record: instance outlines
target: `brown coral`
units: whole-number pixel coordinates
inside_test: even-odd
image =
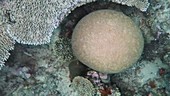
[[[131,19],[123,14],[123,13],[111,10],[100,10],[91,13],[79,21],[74,30],[72,37],[72,46],[73,52],[78,59],[86,65],[95,70],[108,73],[112,73],[119,72],[127,68],[137,61],[139,58],[143,50],[144,41],[141,33],[140,30]]]

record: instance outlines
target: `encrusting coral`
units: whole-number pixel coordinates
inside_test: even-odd
[[[7,22],[2,22],[6,23],[4,29],[6,30],[4,31],[6,35],[2,35],[2,39],[5,38],[9,38],[13,41],[15,41],[19,43],[33,45],[37,45],[49,43],[53,32],[54,28],[57,28],[62,21],[64,17],[65,17],[73,10],[78,7],[86,4],[91,2],[98,1],[96,0],[37,0],[1,0],[0,3],[0,12],[4,11],[5,15],[4,13],[0,18],[3,17],[7,18]],[[110,0],[110,1],[124,5],[130,6],[134,6],[138,8],[142,11],[146,11],[149,5],[148,0]],[[9,54],[5,54],[0,57],[5,58],[9,57]],[[1,44],[2,45],[6,44],[7,42],[2,41]],[[1,54],[2,53],[9,53],[2,50]],[[9,45],[11,44],[9,41]]]
[[[111,10],[99,10],[89,14],[80,20],[76,26],[73,32],[72,39],[71,43],[72,43],[73,54],[83,63],[89,67],[95,70],[106,73],[114,73],[119,72],[129,67],[137,61],[141,55],[141,54],[143,50],[144,42],[142,34],[139,29],[131,19],[127,16],[120,12],[115,11]]]

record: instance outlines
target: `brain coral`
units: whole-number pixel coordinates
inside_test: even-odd
[[[123,14],[123,13],[111,10],[98,10],[100,11],[96,11],[89,14],[79,21],[79,22],[76,26],[73,32],[72,39],[72,47],[74,55],[83,63],[91,68],[101,72],[108,73],[114,73],[119,72],[127,68],[137,61],[139,58],[143,50],[144,42],[143,37],[140,31],[140,30],[130,18]]]

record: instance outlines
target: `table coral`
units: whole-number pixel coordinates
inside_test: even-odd
[[[71,11],[78,7],[86,4],[91,2],[98,1],[96,0],[59,0],[47,1],[41,0],[43,1],[29,0],[30,1],[24,0],[5,0],[2,2],[6,2],[4,4],[6,8],[6,10],[9,10],[10,18],[14,21],[13,23],[15,24],[10,24],[11,28],[7,31],[10,37],[17,41],[17,42],[25,44],[37,45],[41,44],[45,44],[50,42],[50,38],[55,27],[56,29],[62,21],[64,17],[68,15]],[[126,1],[118,0],[112,0],[112,2],[120,3],[124,5],[132,6],[136,6],[138,8],[142,11],[146,11],[147,7],[148,9],[149,4],[147,0],[142,1],[140,0],[124,0]]]

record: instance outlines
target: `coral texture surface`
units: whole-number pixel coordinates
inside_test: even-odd
[[[129,67],[136,62],[139,58],[143,50],[144,42],[142,35],[142,34],[139,29],[131,19],[122,13],[120,12],[109,10],[99,10],[89,14],[79,21],[79,22],[76,26],[73,32],[72,39],[72,47],[74,55],[83,63],[91,68],[96,70],[99,71],[107,73],[114,73],[119,72]]]
[[[52,35],[55,28],[57,28],[64,18],[73,10],[78,7],[86,4],[91,2],[98,1],[96,0],[37,0],[0,0],[0,25],[5,24],[4,29],[4,33],[8,35],[3,35],[3,38],[9,38],[13,41],[17,41],[19,43],[33,45],[38,45],[45,44],[49,43]],[[112,0],[112,2],[120,3],[121,4],[131,6],[135,6],[138,8],[142,11],[146,11],[147,7],[148,9],[149,4],[147,0],[122,0]],[[7,58],[2,60],[0,61],[3,62],[9,57],[9,53],[1,49],[1,53],[3,53],[2,58]],[[1,45],[3,45],[7,43],[8,42],[1,42]],[[11,44],[10,41],[9,44]]]

